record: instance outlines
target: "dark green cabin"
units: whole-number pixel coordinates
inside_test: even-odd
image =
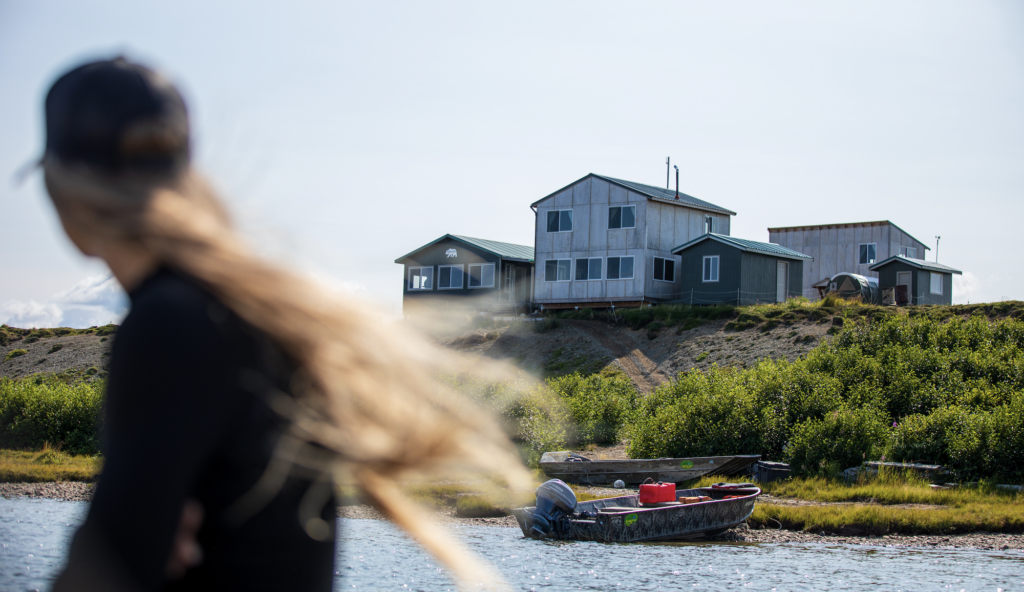
[[[806,255],[774,244],[757,242],[719,234],[709,233],[673,249],[672,253],[681,257],[679,268],[678,301],[695,305],[718,304],[747,304],[779,302],[803,295],[803,261],[813,259]]]
[[[404,266],[403,283],[403,315],[418,316],[441,312],[458,313],[488,312],[499,313],[529,313],[533,288],[534,248],[526,246],[448,234],[399,258],[395,262]]]
[[[869,269],[878,273],[879,289],[884,296],[886,290],[902,285],[908,286],[908,304],[929,304],[952,305],[952,274],[962,274],[962,271],[934,262],[897,255],[872,265]]]

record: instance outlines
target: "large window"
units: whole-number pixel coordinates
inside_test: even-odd
[[[674,259],[655,257],[654,260],[654,279],[658,281],[674,282]]]
[[[461,289],[464,283],[463,276],[463,265],[441,265],[438,270],[438,289]]]
[[[634,259],[631,255],[630,257],[608,257],[607,262],[607,279],[633,279]]]
[[[900,249],[900,254],[908,258],[916,259],[916,253],[917,249],[915,247],[911,247],[901,246]]]
[[[570,232],[573,230],[572,221],[572,215],[573,211],[570,209],[568,210],[552,210],[547,213],[547,232]]]
[[[635,228],[635,206],[615,206],[609,208],[609,229]]]
[[[859,263],[862,265],[876,263],[876,243],[859,244]]]
[[[409,267],[409,275],[408,290],[431,290],[433,281],[433,267]]]
[[[939,273],[930,273],[930,294],[943,295],[943,275]]]
[[[705,256],[703,259],[703,282],[719,282],[719,256]]]
[[[602,258],[576,258],[576,269],[575,280],[579,281],[598,280],[602,279]]]
[[[545,263],[545,282],[566,281],[570,281],[570,277],[571,259],[559,259],[557,260],[547,260]]]
[[[492,262],[488,264],[469,264],[469,287],[473,288],[494,287],[495,266]]]
[[[707,215],[709,216],[705,216],[704,226],[704,230],[705,234],[716,233],[718,232],[718,224],[717,219],[713,216]]]

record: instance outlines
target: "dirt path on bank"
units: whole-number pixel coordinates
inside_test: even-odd
[[[578,329],[602,345],[615,359],[641,392],[648,393],[654,390],[658,386],[670,380],[665,374],[658,370],[658,365],[649,358],[641,351],[632,337],[622,332],[614,330],[603,330],[599,323],[583,321],[566,321],[567,324]]]

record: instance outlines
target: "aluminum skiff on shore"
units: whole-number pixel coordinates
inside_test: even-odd
[[[631,460],[593,460],[568,452],[547,452],[542,455],[539,466],[548,477],[574,483],[597,485],[609,485],[620,479],[627,484],[642,483],[649,478],[655,481],[678,483],[708,475],[731,476],[741,474],[760,459],[760,455],[749,455]]]
[[[688,504],[656,507],[639,507],[638,495],[633,495],[578,503],[574,513],[555,522],[547,539],[607,542],[616,543],[690,539],[719,534],[746,521],[752,513],[756,498],[762,491],[756,487],[740,489],[725,489],[703,488],[677,491],[677,498],[703,496],[712,497],[711,501]],[[525,536],[529,536],[534,507],[512,510]],[[722,499],[726,496],[740,496],[733,499]]]

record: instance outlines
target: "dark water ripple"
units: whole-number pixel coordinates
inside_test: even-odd
[[[517,590],[760,590],[777,592],[822,590],[967,591],[1024,591],[1024,555],[1014,551],[919,549],[810,544],[678,544],[614,545],[562,542],[543,543],[524,539],[517,529],[465,525],[451,527],[452,534],[495,565]],[[46,590],[62,564],[75,527],[81,522],[87,508],[86,503],[28,499],[0,499],[0,591]],[[444,570],[391,525],[381,521],[340,519],[341,548],[336,565],[336,590],[454,590]]]

